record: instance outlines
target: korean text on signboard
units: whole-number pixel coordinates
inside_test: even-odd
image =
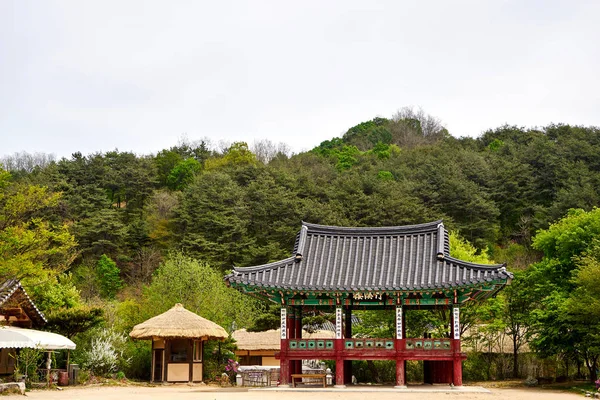
[[[336,332],[336,339],[341,339],[342,337],[342,310],[340,307],[336,307],[336,327],[335,325]]]
[[[285,308],[281,308],[281,339],[286,339],[287,337],[287,313]]]
[[[460,339],[460,330],[459,313],[459,309],[460,308],[456,307],[453,310],[453,330],[454,334],[453,338],[456,339]]]
[[[403,314],[402,307],[397,305],[396,310],[396,338],[398,339],[402,339],[403,337],[403,323],[402,319],[403,317],[402,312]]]

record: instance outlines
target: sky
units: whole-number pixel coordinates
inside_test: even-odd
[[[532,127],[558,123],[600,127],[600,1],[499,1],[402,1],[304,0],[300,1],[68,0],[0,0],[0,156],[22,151],[50,153],[67,158],[76,151],[86,154],[114,150],[150,154],[175,145],[184,136],[191,140],[206,138],[213,143],[264,140],[287,143],[294,152],[309,150],[325,140],[341,136],[350,127],[376,117],[390,117],[402,107],[416,107],[440,119],[453,136],[474,136],[505,124]]]

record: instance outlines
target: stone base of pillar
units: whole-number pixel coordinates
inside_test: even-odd
[[[334,388],[345,388],[348,386],[344,385],[334,385]]]
[[[395,389],[407,389],[407,386],[405,385],[401,385],[397,386],[394,386]]]

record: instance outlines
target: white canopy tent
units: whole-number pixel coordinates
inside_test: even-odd
[[[63,336],[58,334],[30,329],[21,328],[9,326],[0,326],[0,348],[35,348],[43,350],[55,350],[66,349],[71,350],[76,348],[76,344],[69,339]]]

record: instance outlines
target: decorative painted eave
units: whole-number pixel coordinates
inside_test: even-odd
[[[279,290],[317,293],[330,292],[354,293],[359,292],[412,292],[447,291],[480,287],[501,287],[509,282],[512,276],[503,265],[484,265],[467,262],[450,257],[448,235],[441,220],[423,224],[389,227],[340,227],[303,223],[295,245],[293,257],[265,265],[236,269],[224,278],[228,283],[245,291],[267,290],[271,292]]]

